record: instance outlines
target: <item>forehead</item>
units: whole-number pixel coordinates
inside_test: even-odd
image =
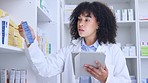
[[[80,13],[79,17],[94,17],[93,13],[91,12],[84,12]]]

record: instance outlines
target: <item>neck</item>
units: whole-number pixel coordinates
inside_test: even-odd
[[[96,37],[92,38],[84,38],[86,45],[89,46],[95,43],[96,39]]]

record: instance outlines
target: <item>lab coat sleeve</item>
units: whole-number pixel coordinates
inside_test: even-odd
[[[131,83],[131,82],[128,70],[126,63],[125,57],[124,56],[120,48],[116,46],[115,47],[112,51],[113,51],[113,56],[112,54],[113,58],[113,62],[114,66],[111,68],[113,68],[113,72],[109,72],[112,74],[108,74],[108,77],[106,83],[122,83],[120,82],[125,83]]]
[[[61,50],[55,54],[53,55],[48,56],[50,57],[45,57],[45,56],[38,46],[38,43],[35,39],[34,43],[33,43],[29,46],[30,47],[25,49],[27,57],[30,63],[33,68],[33,70],[39,74],[40,75],[44,77],[49,77],[59,74],[63,71],[64,62],[65,60],[63,59],[65,59],[64,55],[63,50]]]

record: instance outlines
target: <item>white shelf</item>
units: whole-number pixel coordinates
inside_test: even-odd
[[[37,7],[37,21],[49,21],[50,23],[51,20],[48,14],[43,11],[38,5]]]
[[[140,23],[148,23],[148,20],[140,20]]]
[[[0,48],[0,54],[9,53],[23,53],[25,51],[23,49],[11,46],[1,45]]]
[[[136,46],[136,50],[138,50],[137,47],[137,40],[138,42],[137,35],[138,30],[137,32],[138,25],[137,27],[137,25],[139,21],[137,19],[137,15],[135,14],[137,10],[136,8],[138,7],[136,7],[137,1],[135,0],[97,0],[97,1],[100,1],[104,3],[109,6],[112,6],[113,8],[113,10],[120,9],[120,10],[123,9],[133,9],[134,11],[134,20],[132,21],[117,21],[117,34],[116,41],[121,43],[123,45],[130,44],[134,44]],[[138,71],[139,65],[138,61],[139,59],[139,54],[136,54],[136,56],[125,56],[127,63],[128,69],[129,67],[129,72],[131,75],[135,75],[136,77],[137,83],[140,83],[140,77],[139,79],[140,74],[138,74],[139,70]],[[64,41],[71,37],[67,36],[68,34],[69,36],[68,32],[70,28],[69,26],[69,22],[63,20],[64,24],[63,25],[63,30],[64,34],[63,35],[63,39],[64,45],[68,42]],[[91,2],[96,1],[96,0],[64,0],[65,1],[64,5],[77,5],[82,2],[86,1]],[[63,17],[64,19],[64,16]]]
[[[136,22],[134,21],[118,21],[117,24],[117,26],[124,27],[130,27],[134,25],[135,25]]]
[[[130,26],[136,23],[136,21],[134,20],[132,21],[119,21],[118,20],[117,25],[122,26]],[[64,24],[67,28],[69,26],[69,22],[64,22]]]
[[[140,20],[140,27],[144,27],[148,28],[148,20]]]
[[[148,59],[148,56],[140,56],[141,59]]]
[[[98,1],[109,3],[127,3],[132,0],[100,0]],[[97,0],[65,0],[66,4],[76,4],[86,1],[92,2]]]
[[[137,21],[134,20],[132,21],[117,21],[117,23],[135,23]]]
[[[137,59],[137,56],[125,56],[126,59]]]

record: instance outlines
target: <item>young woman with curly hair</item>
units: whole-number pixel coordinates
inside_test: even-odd
[[[71,43],[68,46],[61,49],[55,54],[52,56],[47,57],[49,58],[45,58],[43,54],[39,48],[35,37],[34,34],[32,34],[34,37],[34,43],[30,44],[26,50],[27,53],[29,53],[27,56],[30,60],[34,68],[39,74],[40,75],[44,77],[49,77],[60,74],[63,72],[62,82],[65,83],[117,83],[131,83],[130,79],[129,74],[124,56],[121,50],[116,44],[115,37],[116,37],[117,27],[115,17],[110,9],[105,5],[99,2],[81,2],[74,10],[70,18],[70,26],[71,30],[70,31],[72,39]],[[84,52],[88,51],[89,52],[102,52],[106,55],[105,62],[105,66],[101,65],[99,61],[95,61],[97,66],[97,67],[87,64],[84,65],[84,69],[89,73],[93,76],[92,77],[82,76],[78,79],[75,78],[74,73],[72,59],[72,52],[80,52],[80,51]],[[24,37],[23,32],[21,25],[19,27],[19,31],[22,36],[23,37]],[[33,33],[33,29],[32,32]]]

